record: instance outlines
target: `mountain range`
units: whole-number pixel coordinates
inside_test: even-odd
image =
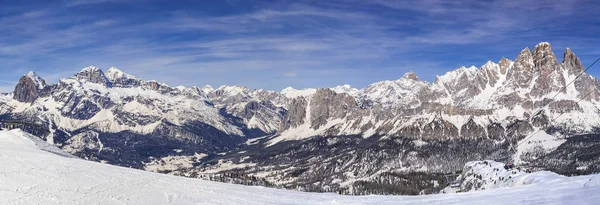
[[[524,48],[514,60],[502,58],[497,62],[489,61],[480,67],[462,67],[437,77],[434,82],[421,81],[412,71],[395,80],[377,82],[361,89],[353,88],[347,85],[332,88],[302,89],[286,88],[280,92],[236,86],[172,87],[160,82],[143,80],[113,67],[105,71],[95,67],[87,67],[72,76],[61,79],[57,84],[50,84],[31,71],[20,79],[13,92],[0,96],[0,118],[33,122],[48,128],[50,133],[45,140],[76,156],[100,162],[178,175],[224,181],[259,181],[265,185],[309,191],[332,191],[348,194],[406,194],[435,193],[443,188],[434,184],[443,183],[442,174],[460,170],[466,162],[487,159],[517,163],[535,169],[551,170],[562,174],[582,174],[600,171],[599,133],[600,121],[600,81],[586,72],[579,58],[568,47],[564,52],[563,61],[559,63],[549,43],[542,42],[531,49]],[[392,188],[391,184],[402,184],[403,189]]]

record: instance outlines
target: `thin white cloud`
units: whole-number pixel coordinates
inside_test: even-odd
[[[340,76],[340,69],[391,69],[390,63],[403,64],[397,68],[398,77],[419,61],[433,62],[436,66],[430,66],[437,72],[450,70],[453,66],[443,67],[444,61],[432,56],[423,56],[433,51],[444,52],[444,46],[480,45],[484,46],[523,47],[534,43],[517,37],[537,38],[545,34],[537,31],[548,22],[574,15],[575,5],[561,5],[558,0],[545,4],[528,1],[521,3],[499,1],[487,2],[473,1],[458,3],[440,0],[426,0],[409,3],[397,1],[378,1],[360,2],[330,1],[315,5],[304,2],[276,7],[261,6],[251,12],[220,16],[212,16],[181,11],[160,13],[165,17],[146,22],[141,22],[118,16],[108,18],[86,13],[82,14],[64,15],[65,10],[58,8],[33,9],[17,15],[0,19],[0,31],[5,31],[0,38],[0,56],[9,56],[0,61],[6,68],[19,67],[18,72],[26,72],[30,68],[46,70],[55,69],[66,71],[60,75],[42,76],[55,82],[58,78],[67,76],[87,65],[96,65],[103,67],[114,65],[141,77],[159,80],[163,78],[171,80],[170,84],[193,81],[202,75],[227,72],[236,73],[251,72],[255,76],[272,74],[279,78],[302,72],[302,76],[295,75],[293,79],[305,78],[305,70],[323,73],[323,77]],[[118,2],[111,0],[96,0],[88,1],[76,0],[63,2],[68,6],[77,6]],[[42,65],[38,62],[52,62],[54,67]],[[549,14],[538,18],[538,14]],[[406,17],[398,21],[397,16]],[[231,82],[228,78],[220,82]],[[288,85],[274,85],[282,88]],[[166,77],[164,70],[170,71]]]
[[[297,75],[297,73],[295,72],[288,72],[284,73],[284,76],[287,77],[296,77]]]

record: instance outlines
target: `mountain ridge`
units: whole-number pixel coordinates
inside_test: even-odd
[[[94,66],[87,67],[73,76],[61,79],[57,84],[41,86],[29,77],[24,76],[12,95],[0,97],[0,116],[4,119],[20,119],[38,122],[50,128],[52,134],[46,138],[63,149],[83,158],[120,165],[184,175],[215,169],[225,172],[232,170],[218,168],[226,162],[236,164],[236,170],[247,174],[273,176],[268,180],[288,186],[314,187],[307,182],[323,176],[319,183],[335,190],[345,190],[354,185],[350,182],[374,178],[382,173],[374,170],[383,169],[393,173],[423,170],[434,173],[457,169],[468,161],[488,159],[508,159],[526,164],[536,164],[543,157],[557,150],[573,136],[596,133],[600,128],[599,92],[600,82],[588,73],[575,77],[584,70],[578,57],[569,49],[565,50],[563,62],[559,64],[549,43],[539,43],[532,51],[528,48],[523,49],[514,61],[503,57],[497,62],[488,61],[480,67],[461,67],[436,78],[434,82],[421,81],[413,71],[396,80],[380,81],[359,89],[346,85],[329,88],[295,90],[290,87],[280,92],[236,86],[172,87],[154,80],[146,81],[112,67],[105,72]],[[534,139],[526,138],[531,134],[543,130],[545,134]],[[564,170],[570,170],[573,166],[592,162],[575,162]],[[187,164],[173,161],[173,156],[177,156]],[[441,161],[448,164],[446,168],[435,165]],[[465,156],[458,154],[466,150],[473,153]],[[445,152],[436,149],[448,150],[448,156],[442,156]],[[600,169],[589,165],[589,170]],[[337,169],[340,163],[347,164]],[[555,165],[543,164],[547,168]]]

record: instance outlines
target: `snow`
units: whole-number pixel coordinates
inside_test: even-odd
[[[83,72],[96,72],[101,70],[97,67],[93,66],[89,66],[84,68],[80,71],[80,73]]]
[[[591,177],[584,185],[586,187],[592,187],[596,186],[596,187],[600,186],[600,175],[595,175]]]
[[[122,79],[137,79],[135,76],[128,74],[120,70],[115,67],[110,67],[105,74],[106,77],[111,80]]]
[[[547,133],[543,130],[539,130],[534,132],[533,131],[534,135],[528,135],[527,138],[520,140],[517,149],[517,153],[515,156],[515,163],[519,163],[523,160],[521,159],[522,155],[529,151],[531,151],[536,147],[540,147],[546,152],[552,151],[562,144],[567,140],[563,139],[560,139]]]
[[[325,132],[330,128],[344,123],[344,120],[340,118],[336,118],[328,121],[327,124],[323,125],[316,129],[311,128],[311,124],[310,121],[305,121],[305,123],[295,127],[287,129],[267,142],[267,146],[271,146],[275,144],[283,141],[300,140],[306,139],[311,137],[324,135]]]
[[[535,47],[542,46],[550,46],[550,43],[548,42],[542,42],[538,43]]]
[[[34,137],[17,130],[0,131],[0,192],[0,204],[250,204],[390,204],[504,204],[508,198],[512,204],[596,204],[600,199],[598,181],[599,175],[572,177],[539,176],[524,178],[520,181],[514,180],[516,186],[468,193],[418,196],[344,196],[331,193],[312,193],[220,183],[154,173],[87,161],[75,158],[62,156],[40,149],[34,141]]]
[[[86,126],[95,126],[99,131],[115,133],[125,130],[129,130],[141,134],[148,134],[152,132],[162,123],[163,118],[176,125],[184,124],[186,121],[197,120],[207,123],[227,133],[243,136],[243,132],[233,125],[226,123],[224,118],[219,114],[218,110],[203,103],[198,103],[197,100],[188,98],[184,95],[176,95],[162,94],[156,91],[142,87],[131,87],[127,88],[117,87],[109,87],[72,78],[60,79],[60,82],[73,88],[69,91],[84,98],[88,98],[88,93],[93,93],[110,98],[112,102],[122,103],[110,109],[102,109],[94,116],[87,120],[78,120],[62,116],[61,109],[64,105],[54,100],[54,97],[47,97],[38,99],[34,105],[18,102],[13,100],[8,103],[15,108],[12,112],[23,112],[29,110],[35,110],[36,107],[48,109],[42,115],[46,118],[54,122],[58,127],[67,131],[71,131],[79,129]],[[151,116],[157,119],[152,122],[144,124],[137,124],[132,126],[120,123],[115,120],[115,113],[119,108],[123,111],[141,116]],[[137,100],[125,103],[122,99],[128,97],[133,97]],[[152,103],[140,103],[139,99]],[[57,97],[62,93],[55,93]]]
[[[209,85],[206,85],[202,87],[201,90],[203,93],[207,94],[215,90],[214,89],[213,87]]]
[[[412,73],[407,73],[401,78],[397,80],[391,81],[383,81],[372,84],[360,91],[367,99],[384,104],[390,105],[397,104],[407,104],[413,100],[420,89],[425,88],[428,84],[422,81],[417,81],[408,77]]]
[[[281,95],[282,94],[288,98],[291,98],[304,97],[312,95],[315,93],[316,93],[317,89],[312,88],[308,89],[298,90],[291,87],[287,87],[281,91]]]
[[[244,95],[244,93],[249,91],[250,90],[246,87],[242,86],[231,86],[225,85],[220,87],[216,90],[222,90],[224,95],[231,96],[240,95]]]
[[[345,93],[351,96],[356,98],[359,96],[360,92],[361,91],[355,88],[352,88],[350,85],[346,84],[344,85],[337,86],[333,88],[330,89],[333,91],[340,94],[343,93]]]
[[[46,85],[45,81],[34,72],[32,71],[31,71],[27,73],[26,76],[31,79],[39,90],[45,89]]]

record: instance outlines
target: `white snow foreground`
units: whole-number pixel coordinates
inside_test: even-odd
[[[18,130],[0,131],[0,204],[487,204],[594,204],[600,201],[600,179],[599,175],[572,177],[559,177],[546,179],[542,182],[523,183],[516,187],[507,187],[467,193],[419,196],[344,196],[331,193],[309,193],[220,183],[165,175],[92,162],[66,156],[60,150],[47,146],[35,137]]]
[[[597,191],[600,191],[600,174],[572,177],[568,177],[547,171],[543,171],[528,173],[517,166],[513,168],[505,169],[505,164],[489,160],[484,161],[475,161],[466,163],[462,173],[456,178],[460,183],[460,187],[453,188],[449,186],[440,192],[443,193],[453,193],[459,190],[462,192],[469,192],[485,190],[501,191],[504,190],[511,190],[517,187],[528,187],[535,189],[560,189],[570,187],[574,189],[578,187],[586,187],[593,188]]]

